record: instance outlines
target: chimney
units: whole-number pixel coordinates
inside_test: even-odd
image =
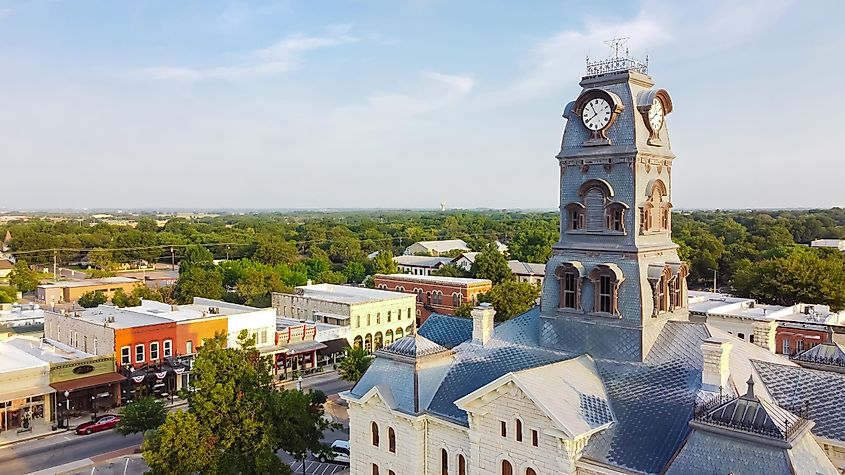
[[[174,312],[179,310],[179,308],[177,304],[171,304],[171,311],[173,311]]]
[[[725,339],[711,337],[701,343],[701,349],[703,357],[702,382],[702,390],[713,392],[719,392],[726,387],[730,373],[729,362],[729,354],[734,344]]]
[[[471,314],[473,321],[473,342],[482,345],[486,344],[492,335],[494,324],[494,317],[496,312],[491,303],[482,303],[472,309]]]
[[[777,322],[773,320],[755,320],[752,325],[753,327],[753,340],[754,344],[775,353],[776,345],[775,335],[776,335]]]
[[[311,279],[307,279],[306,285],[308,286],[312,286],[313,285],[313,281]]]

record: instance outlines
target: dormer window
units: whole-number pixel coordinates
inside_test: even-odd
[[[566,212],[569,230],[588,233],[603,233],[608,231],[616,233],[625,233],[624,217],[625,211],[628,207],[624,203],[613,201],[613,190],[605,180],[593,179],[585,182],[579,190],[578,194],[580,201],[567,204],[564,208]]]
[[[621,283],[624,279],[621,270],[614,264],[599,264],[590,272],[589,277],[594,287],[594,303],[593,312],[597,313],[613,315],[615,316],[619,314],[618,303],[618,290]]]
[[[560,293],[559,308],[566,309],[580,309],[581,282],[584,274],[583,267],[580,262],[564,262],[559,265],[555,271],[555,275],[559,279]]]

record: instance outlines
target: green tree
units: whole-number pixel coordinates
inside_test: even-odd
[[[86,308],[91,308],[99,306],[107,301],[105,294],[102,291],[98,290],[85,293],[80,296],[77,302],[81,307]]]
[[[447,264],[438,269],[431,272],[432,275],[448,277],[469,277],[470,273],[466,271],[462,268],[451,264]]]
[[[496,311],[495,319],[498,321],[504,321],[524,313],[531,309],[534,306],[540,294],[540,290],[538,286],[528,283],[512,280],[508,280],[498,284],[494,285],[489,292],[480,296],[478,301],[491,303]]]
[[[144,396],[122,407],[119,412],[121,418],[116,427],[116,431],[123,435],[127,435],[135,433],[144,433],[147,431],[156,429],[163,424],[167,416],[168,411],[164,404],[155,398],[150,396]]]
[[[169,414],[163,425],[152,434],[144,445],[144,458],[155,473],[239,473],[262,474],[290,473],[290,468],[275,455],[278,450],[285,450],[298,457],[304,452],[326,450],[320,441],[325,430],[336,426],[326,421],[323,408],[324,396],[302,394],[298,391],[275,391],[272,386],[269,360],[262,357],[254,345],[254,341],[244,329],[239,336],[239,342],[235,347],[227,348],[225,334],[206,340],[200,348],[193,369],[195,391],[188,394],[189,406],[188,413]],[[197,448],[197,453],[182,447]]]
[[[489,279],[495,284],[514,280],[514,276],[504,256],[492,247],[478,253],[475,259],[470,272],[475,278]]]
[[[223,295],[224,291],[221,273],[215,268],[210,268],[198,266],[193,266],[183,273],[181,273],[177,281],[174,294],[176,299],[179,303],[188,303],[192,302],[194,297],[200,297],[212,299],[220,299]]]
[[[372,274],[395,274],[399,272],[397,264],[394,260],[394,255],[392,251],[388,250],[380,250],[372,261],[373,270]]]
[[[197,245],[196,245],[185,248],[182,258],[179,264],[179,269],[180,275],[196,267],[208,267],[213,265],[214,256],[206,247]]]
[[[194,475],[198,473],[215,473],[210,469],[210,461],[215,454],[214,450],[215,438],[208,427],[202,424],[194,413],[180,410],[167,415],[164,423],[156,430],[152,431],[144,441],[142,447],[142,453],[145,461],[150,468],[149,475]]]
[[[363,375],[369,367],[372,362],[372,356],[368,355],[363,348],[357,348],[347,347],[345,350],[345,357],[338,366],[338,373],[342,379],[351,382],[357,382]]]
[[[261,241],[252,258],[262,263],[270,265],[285,264],[289,265],[295,262],[299,259],[299,253],[295,243],[281,239],[275,238]]]
[[[366,267],[361,261],[355,260],[347,263],[343,270],[343,274],[348,282],[356,283],[357,284],[362,282],[366,276]]]
[[[99,248],[95,248],[89,252],[87,256],[90,263],[94,268],[107,271],[114,270],[115,265],[113,252],[109,249]]]
[[[137,299],[139,305],[141,300],[151,300],[155,301],[164,302],[165,300],[161,294],[160,290],[152,289],[144,285],[139,285],[133,288],[130,294],[130,298]]]
[[[26,261],[22,259],[18,259],[9,275],[9,282],[21,292],[30,292],[35,290],[40,283],[40,280],[37,272],[33,271],[29,266]]]
[[[508,252],[512,258],[523,262],[538,263],[546,263],[551,255],[551,247],[558,239],[558,230],[544,226],[542,227],[538,226],[522,230],[515,234],[513,238],[508,243]]]
[[[140,305],[140,299],[126,294],[122,288],[118,288],[112,295],[111,299],[111,303],[116,306],[122,308],[136,306]]]

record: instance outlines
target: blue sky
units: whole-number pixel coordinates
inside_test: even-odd
[[[838,23],[845,11],[841,1],[635,1],[631,2],[355,1],[313,2],[0,0],[0,151],[6,176],[0,192],[0,208],[167,207],[210,208],[435,207],[445,199],[450,207],[556,208],[558,173],[555,158],[563,129],[562,108],[577,96],[585,58],[607,56],[606,38],[629,35],[631,55],[650,58],[650,75],[672,94],[675,109],[667,121],[675,154],[673,201],[678,208],[802,207],[842,206],[843,155],[837,139],[843,132],[845,45]]]

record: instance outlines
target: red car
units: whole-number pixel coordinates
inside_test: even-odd
[[[114,428],[120,420],[120,416],[116,415],[103,415],[98,417],[93,421],[80,424],[76,429],[76,434],[88,434]]]

